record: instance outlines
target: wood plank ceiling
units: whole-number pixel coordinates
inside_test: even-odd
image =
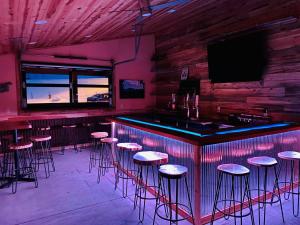
[[[1,12],[0,17],[0,54],[14,51],[25,50],[29,48],[42,48],[63,45],[67,45],[111,39],[123,37],[134,36],[132,29],[140,12],[140,6],[139,2],[144,2],[148,0],[1,0],[0,8]],[[182,32],[187,33],[194,29],[210,26],[214,27],[218,22],[213,18],[219,18],[218,14],[230,11],[230,17],[235,17],[235,12],[241,21],[249,17],[255,17],[255,13],[260,13],[261,8],[267,8],[271,6],[294,4],[299,0],[240,0],[236,1],[232,0],[189,0],[191,1],[183,5],[179,5],[164,9],[154,11],[152,16],[145,19],[145,25],[143,31],[144,34],[154,33],[160,36],[167,33],[178,33]],[[149,0],[150,4],[155,5],[172,1],[174,0]],[[244,14],[239,13],[239,8],[248,8],[253,14],[244,13]],[[48,23],[41,25],[35,24],[35,21],[46,20]],[[292,10],[299,12],[299,7],[292,7]],[[176,9],[175,13],[167,12],[171,9]],[[278,7],[278,16],[280,16],[281,7]],[[168,34],[164,36],[168,39]]]
[[[139,0],[1,0],[0,8],[1,12],[0,17],[0,54],[10,52],[14,50],[25,50],[28,48],[42,48],[62,45],[66,45],[125,37],[134,36],[132,28],[140,12],[140,7]],[[162,24],[166,17],[172,17],[171,13],[167,12],[169,9],[160,10],[153,12],[152,18],[146,18],[151,22],[153,18],[158,17]],[[151,0],[149,4],[155,5],[172,1],[170,0]],[[150,27],[143,33],[154,33],[156,29]],[[34,22],[46,20],[47,24],[39,25]],[[183,6],[176,6],[172,9],[180,10]],[[188,3],[185,7],[198,1],[195,0]],[[157,22],[153,21],[156,27]]]

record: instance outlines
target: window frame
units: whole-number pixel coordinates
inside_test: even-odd
[[[65,64],[61,64],[55,63],[56,64],[44,63],[29,62],[21,61],[21,108],[24,110],[47,109],[59,109],[86,108],[113,108],[113,96],[114,98],[113,89],[113,71],[112,67],[108,66],[94,66]],[[27,104],[27,87],[68,87],[70,92],[69,98],[71,102],[67,103],[43,103]],[[109,102],[78,102],[78,87],[89,87],[93,88],[97,87],[102,88],[108,88]],[[30,73],[28,72],[33,73],[54,75],[61,74],[65,74],[69,76],[69,84],[52,84],[34,83],[28,84],[26,81],[26,73]],[[99,85],[77,84],[77,78],[79,75],[94,76],[102,76],[108,78],[108,85]]]

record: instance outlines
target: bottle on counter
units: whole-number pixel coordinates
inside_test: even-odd
[[[264,112],[263,115],[264,117],[268,117],[268,109],[266,108],[264,108]]]
[[[171,109],[174,110],[176,110],[176,94],[174,93],[172,93],[171,105]]]

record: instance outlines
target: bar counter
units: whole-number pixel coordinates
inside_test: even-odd
[[[300,137],[300,125],[293,123],[276,123],[264,125],[223,129],[218,130],[214,129],[208,131],[196,132],[191,129],[185,129],[159,123],[160,122],[151,122],[137,118],[120,116],[112,119],[113,123],[112,132],[113,136],[118,138],[120,142],[135,142],[142,145],[145,150],[158,151],[168,153],[169,157],[169,163],[174,164],[179,164],[188,167],[188,180],[191,191],[194,215],[196,224],[204,224],[210,221],[216,186],[217,173],[216,169],[219,164],[228,163],[235,163],[243,165],[251,169],[250,182],[251,189],[255,189],[257,185],[257,177],[255,172],[247,162],[247,159],[254,156],[269,156],[277,158],[278,152],[286,150],[299,151]],[[268,188],[272,190],[273,184],[271,181],[267,184]],[[252,195],[253,199],[257,198],[255,191]],[[182,193],[181,198],[185,198],[186,194]],[[221,198],[225,194],[221,191]],[[217,217],[222,216],[219,213]],[[274,173],[269,176],[274,176]]]

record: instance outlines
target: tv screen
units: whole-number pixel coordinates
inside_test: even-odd
[[[144,98],[145,92],[144,81],[142,80],[120,80],[119,84],[120,92],[120,98],[124,98],[122,99],[129,98]]]
[[[256,31],[251,33],[245,34],[241,36],[229,38],[224,40],[217,41],[208,45],[208,56],[209,76],[210,80],[214,83],[235,82],[239,82],[256,81],[260,80],[265,70],[267,63],[267,35],[266,31]]]

